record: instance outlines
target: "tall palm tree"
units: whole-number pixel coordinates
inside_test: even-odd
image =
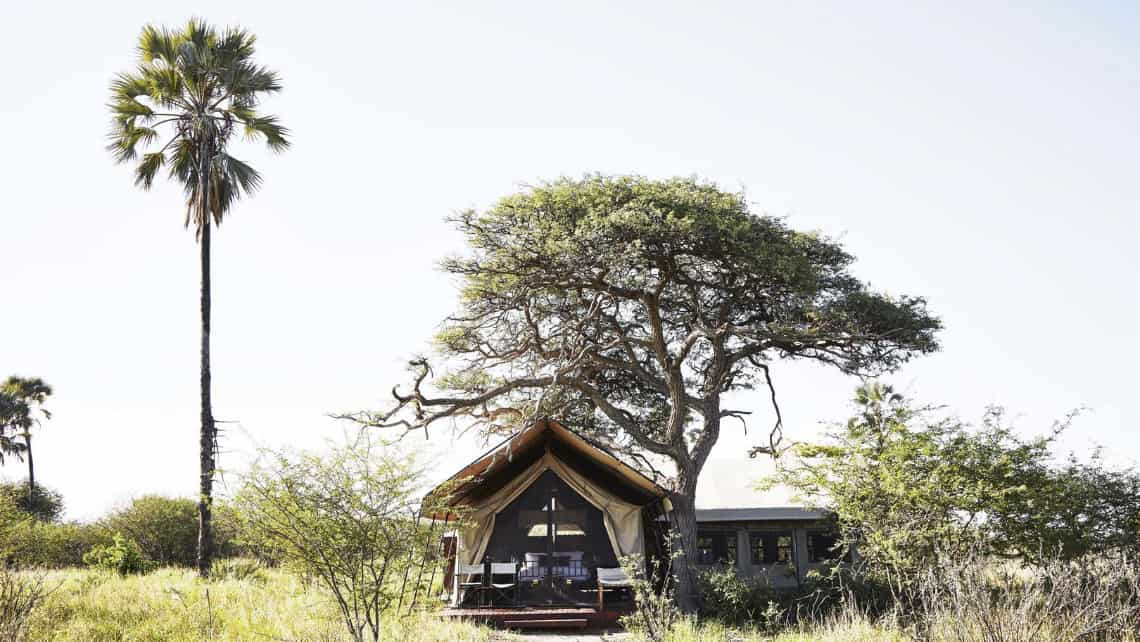
[[[28,468],[28,493],[29,501],[35,496],[36,490],[34,464],[32,445],[32,428],[41,424],[40,419],[36,415],[36,409],[46,419],[51,419],[51,413],[42,406],[52,393],[52,388],[40,378],[25,378],[11,375],[0,387],[0,395],[3,399],[2,406],[8,410],[0,410],[1,420],[12,432],[12,436],[22,438],[22,442],[3,436],[4,430],[0,428],[0,449],[18,457],[26,457]]]
[[[136,161],[135,184],[149,190],[158,172],[166,167],[169,178],[182,184],[186,197],[186,227],[192,227],[200,247],[201,286],[200,291],[201,334],[200,353],[200,450],[198,572],[207,577],[212,557],[211,510],[217,443],[211,403],[210,348],[210,225],[218,226],[237,199],[258,189],[262,177],[249,165],[229,155],[229,145],[239,125],[248,140],[261,140],[274,152],[288,148],[287,131],[273,115],[260,115],[257,110],[261,97],[281,90],[278,74],[253,63],[255,37],[244,29],[232,28],[220,31],[194,18],[178,31],[146,26],[138,42],[139,64],[135,71],[119,74],[111,85],[112,124],[109,148],[118,163]]]

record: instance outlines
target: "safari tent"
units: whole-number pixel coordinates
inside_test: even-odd
[[[443,482],[432,494],[448,493],[448,505],[429,517],[459,524],[445,539],[448,558],[445,583],[452,606],[473,605],[480,598],[467,588],[486,589],[496,604],[529,605],[569,605],[594,604],[599,570],[618,567],[621,556],[637,555],[644,559],[661,555],[671,507],[666,490],[596,443],[551,418],[535,422],[494,447]],[[714,470],[705,468],[713,493],[698,491],[698,547],[693,560],[700,565],[733,565],[741,575],[768,577],[774,585],[793,583],[826,555],[826,532],[821,514],[795,505],[790,499],[748,495],[746,479],[726,484]],[[489,575],[479,584],[467,582],[462,570],[475,571],[482,564]],[[723,506],[725,499],[739,503]]]

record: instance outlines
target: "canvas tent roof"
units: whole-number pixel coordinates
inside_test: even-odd
[[[651,480],[610,453],[603,447],[581,436],[554,420],[542,419],[505,439],[432,490],[429,496],[447,489],[453,497],[451,504],[475,505],[488,498],[548,453],[552,453],[582,474],[598,480],[617,496],[625,501],[639,505],[647,505],[666,496],[666,491]],[[446,515],[436,514],[435,518],[446,519]]]

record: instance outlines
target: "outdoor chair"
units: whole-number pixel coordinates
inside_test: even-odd
[[[513,562],[497,563],[492,562],[490,566],[489,581],[489,588],[492,593],[492,602],[500,597],[504,600],[509,600],[512,605],[517,601],[518,573],[518,564]],[[502,581],[507,577],[511,578],[509,582]]]
[[[457,590],[459,596],[458,603],[461,605],[469,590],[475,590],[477,598],[477,605],[481,605],[482,591],[486,584],[485,571],[485,566],[482,564],[476,564],[470,565],[457,563],[456,568],[455,578]]]
[[[633,586],[632,581],[621,568],[602,568],[597,568],[598,612],[604,611],[604,592],[608,591],[612,592],[622,588],[628,588]]]

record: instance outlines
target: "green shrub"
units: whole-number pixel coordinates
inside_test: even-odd
[[[195,566],[197,553],[198,518],[196,501],[186,498],[174,498],[155,495],[150,495],[136,498],[127,506],[111,513],[99,522],[109,533],[120,532],[134,540],[149,559],[160,565]],[[223,558],[233,555],[236,550],[236,519],[233,510],[224,505],[216,504],[213,510],[215,551],[216,557]]]
[[[146,558],[135,541],[116,532],[110,545],[98,545],[90,549],[83,557],[84,563],[93,567],[116,572],[122,576],[133,574],[144,574],[154,569],[154,563]]]
[[[62,568],[82,565],[84,554],[94,546],[109,543],[110,539],[103,530],[97,527],[73,522],[50,523],[28,518],[9,524],[0,537],[0,556],[21,568]]]
[[[0,482],[0,495],[10,499],[12,504],[20,511],[43,521],[52,522],[58,521],[63,512],[64,506],[62,495],[58,492],[40,484],[36,484],[34,492],[29,493],[29,488],[27,482],[21,481]]]
[[[757,581],[739,577],[731,566],[704,571],[698,578],[702,615],[714,618],[730,624],[737,624],[752,621],[767,607],[769,592],[764,590]]]
[[[812,570],[796,587],[775,589],[765,577],[741,578],[729,567],[706,571],[697,576],[701,599],[701,616],[731,626],[742,626],[772,633],[788,627],[818,624],[853,609],[862,617],[877,618],[889,612],[895,603],[888,587],[875,582],[873,578],[846,564],[822,571]]]

